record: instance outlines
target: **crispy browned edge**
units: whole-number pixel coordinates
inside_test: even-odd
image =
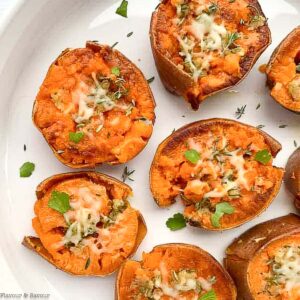
[[[34,116],[37,109],[37,100],[35,99],[32,112],[32,120],[37,129],[41,132],[46,141],[50,147],[54,154],[60,162],[67,166],[71,168],[77,169],[82,168],[94,168],[97,166],[102,164],[117,165],[122,164],[116,160],[114,161],[95,164],[81,163],[83,164],[73,164],[63,159],[63,157],[59,154],[57,152],[52,145],[49,144],[42,131],[35,122]],[[147,81],[144,75],[138,67],[118,50],[114,49],[107,45],[101,45],[96,42],[92,41],[86,41],[86,48],[89,48],[95,52],[97,52],[104,48],[110,51],[120,59],[126,64],[130,65],[134,68],[135,72],[141,75],[145,81]],[[50,66],[48,72],[52,66],[56,64],[59,59],[67,53],[75,49],[71,48],[67,48],[60,54]],[[148,92],[152,99],[155,109],[156,103],[151,89],[148,83]],[[155,121],[155,114],[152,124],[154,125]],[[136,157],[143,149],[135,155]],[[151,135],[149,138],[150,139]]]
[[[118,186],[125,190],[128,195],[132,194],[132,190],[130,186],[110,176],[101,173],[95,172],[74,172],[72,173],[66,173],[55,175],[46,179],[38,185],[36,191],[36,195],[38,200],[42,198],[47,191],[54,185],[58,183],[69,179],[80,178],[86,178],[98,184],[101,184],[105,186]],[[56,266],[51,256],[47,250],[42,244],[39,238],[31,236],[25,236],[22,243],[24,246],[35,252],[57,268],[63,271],[72,275],[79,276],[94,276],[103,277],[108,275],[116,271],[115,270],[108,274],[100,275],[79,275],[65,270]],[[134,254],[143,240],[147,232],[147,229],[145,221],[141,213],[136,210],[138,214],[138,233],[136,239],[136,243],[135,247],[130,255],[130,257]],[[127,204],[130,205],[128,201],[126,200]]]
[[[286,170],[284,178],[284,181],[289,191],[294,195],[295,199],[294,203],[297,209],[300,211],[300,147],[298,147],[292,154],[289,158],[286,166]]]
[[[169,136],[159,145],[157,149],[151,165],[150,172],[150,189],[154,199],[158,206],[163,207],[159,203],[159,199],[155,195],[155,190],[153,186],[151,177],[152,171],[156,166],[158,160],[160,156],[164,151],[168,152],[179,144],[185,141],[187,137],[196,136],[201,130],[205,128],[209,128],[217,124],[222,125],[228,124],[242,126],[254,129],[264,137],[265,141],[269,146],[273,157],[276,157],[277,153],[282,149],[281,144],[268,134],[265,132],[250,125],[245,124],[237,121],[227,119],[219,118],[213,118],[194,122],[186,125],[177,130]],[[266,204],[262,210],[258,212],[256,216],[263,212],[271,203],[279,191],[281,184],[280,180],[274,188],[272,193],[269,197],[269,201],[266,201]],[[225,228],[211,228],[201,227],[212,231],[221,231],[226,230],[237,227],[245,223],[251,218],[244,220],[244,222],[231,227]],[[174,198],[172,203],[176,202]],[[282,170],[282,168],[277,168]]]
[[[294,214],[291,214],[273,219],[259,224],[253,227],[234,240],[232,244],[226,249],[226,256],[224,259],[224,265],[227,270],[235,282],[238,292],[238,300],[254,300],[254,298],[251,294],[248,281],[248,267],[251,260],[260,250],[268,246],[272,242],[278,239],[300,232],[300,217]]]
[[[149,32],[152,51],[156,66],[161,80],[166,89],[172,93],[182,96],[186,95],[188,90],[195,84],[192,78],[185,72],[181,70],[169,59],[163,55],[163,54],[157,46],[157,41],[156,30],[158,19],[158,15],[159,5],[158,5],[152,15],[150,27],[150,32]],[[240,79],[232,83],[231,85],[212,92],[201,99],[198,98],[191,95],[188,95],[186,100],[194,110],[198,110],[200,103],[208,97],[231,88],[239,83],[248,75],[255,63],[268,46],[272,43],[271,32],[266,21],[266,23],[263,27],[262,34],[265,36],[266,42],[264,47],[254,55],[243,60],[241,66],[245,73]],[[257,0],[248,0],[252,7],[255,7],[260,14],[265,17],[261,7]],[[160,4],[168,2],[168,0],[163,0]]]
[[[233,296],[232,300],[236,299],[236,298],[237,293],[235,285],[232,279],[225,269],[222,266],[212,255],[199,247],[194,245],[182,243],[166,243],[168,244],[163,244],[155,246],[150,253],[151,253],[155,250],[161,248],[172,248],[174,247],[178,249],[179,248],[185,249],[189,248],[199,252],[199,255],[201,255],[210,259],[212,264],[218,266],[219,270],[224,274],[228,281],[229,286],[230,285]],[[115,300],[123,300],[120,298],[119,291],[119,286],[122,275],[123,270],[126,263],[125,261],[118,272],[115,285]]]
[[[280,52],[290,44],[290,40],[292,40],[300,37],[300,26],[298,26],[289,33],[281,42],[275,49],[272,54],[266,68],[267,84],[270,90],[270,92],[274,85],[274,83],[268,75],[270,72],[272,68],[273,64]],[[271,95],[272,98],[283,107],[288,110],[298,114],[300,114],[300,110],[294,110],[286,106],[277,99]]]

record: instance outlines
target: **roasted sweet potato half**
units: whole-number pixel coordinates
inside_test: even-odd
[[[271,42],[271,35],[264,15],[257,0],[240,0],[236,1],[220,0],[213,1],[207,0],[163,0],[153,14],[150,29],[150,34],[152,49],[158,72],[163,83],[170,92],[183,96],[193,109],[197,110],[201,102],[209,96],[233,86],[242,80],[249,72],[258,58]]]
[[[286,166],[286,170],[284,178],[285,183],[289,191],[294,195],[295,199],[295,205],[298,210],[300,210],[300,146],[290,157],[288,161]]]
[[[152,163],[150,175],[150,185],[153,196],[158,205],[162,207],[168,207],[175,201],[175,197],[180,196],[185,207],[184,216],[191,225],[211,230],[224,230],[238,226],[252,219],[268,207],[278,192],[282,181],[283,169],[272,166],[272,160],[281,149],[281,145],[266,133],[254,127],[230,120],[222,119],[208,119],[187,125],[174,132],[159,145]]]
[[[120,52],[107,46],[103,46],[93,42],[87,42],[86,47],[78,49],[67,49],[60,55],[50,67],[34,103],[33,114],[33,122],[41,132],[56,156],[62,163],[73,168],[94,167],[100,163],[119,164],[124,163],[136,156],[146,145],[151,135],[155,117],[154,112],[155,102],[148,84],[141,71]]]
[[[292,31],[280,44],[273,53],[266,69],[267,78],[267,82],[269,86],[271,96],[280,104],[284,107],[296,113],[300,113],[300,26]]]
[[[300,300],[300,217],[293,214],[288,215],[259,224],[247,231],[234,241],[226,250],[225,266],[235,282],[237,287],[239,300]]]
[[[106,175],[94,172],[79,172],[56,175],[47,179],[38,186],[36,192],[37,200],[34,207],[35,216],[31,222],[38,237],[26,236],[23,241],[23,245],[34,251],[56,267],[73,275],[98,276],[105,276],[115,271],[129,257],[134,253],[142,241],[147,231],[143,218],[139,212],[131,207],[127,199],[132,193],[131,188],[125,184]]]
[[[123,265],[119,271],[116,284],[116,300],[127,300],[136,299],[145,300],[149,299],[162,300],[182,299],[217,300],[232,300],[236,299],[236,290],[231,278],[218,262],[208,253],[196,246],[185,244],[166,244],[157,246],[149,253],[143,253],[143,258],[141,262],[128,260]]]

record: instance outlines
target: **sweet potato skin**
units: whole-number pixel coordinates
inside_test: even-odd
[[[41,92],[40,91],[34,102],[32,113],[32,119],[34,124],[41,133],[50,147],[54,154],[58,159],[61,162],[68,167],[77,169],[82,168],[94,168],[98,165],[105,163],[112,165],[116,165],[124,163],[133,158],[141,152],[146,145],[152,134],[152,129],[147,133],[147,137],[143,135],[138,141],[143,144],[135,148],[133,155],[131,153],[117,154],[110,153],[109,156],[113,158],[99,162],[99,158],[95,157],[93,161],[89,158],[97,150],[93,144],[80,152],[82,162],[78,163],[79,162],[74,163],[71,157],[64,158],[64,154],[60,153],[55,147],[56,145],[51,142],[50,141],[39,124],[37,117],[37,113],[40,107],[38,99]],[[148,109],[147,116],[149,113],[149,119],[154,126],[155,118],[154,109],[156,104],[151,90],[144,76],[137,66],[123,55],[122,53],[105,45],[101,45],[96,42],[88,41],[85,48],[91,50],[95,53],[105,52],[108,60],[110,56],[116,58],[126,68],[137,77],[138,77],[144,88],[144,94],[147,99],[143,112]],[[66,55],[70,54],[71,52],[79,49],[75,49],[67,48],[61,53],[51,65],[46,76],[46,79],[51,71],[51,69],[55,67],[60,59]],[[131,131],[128,131],[126,137],[130,138],[130,135],[133,135]],[[70,153],[75,150],[70,145],[68,149]],[[124,144],[124,149],[127,146]],[[122,149],[118,151],[121,152]]]
[[[267,23],[260,29],[261,38],[260,42],[264,45],[260,50],[256,52],[252,49],[240,64],[242,77],[233,77],[225,83],[224,82],[223,87],[216,89],[212,89],[206,93],[201,95],[197,95],[192,91],[197,89],[194,80],[184,71],[180,69],[168,58],[162,53],[162,49],[158,45],[158,38],[156,33],[159,22],[160,22],[159,11],[161,4],[165,4],[170,0],[163,0],[152,14],[150,26],[150,39],[154,60],[161,80],[166,89],[170,92],[184,97],[186,101],[190,104],[193,110],[198,110],[201,103],[203,101],[208,97],[220,92],[224,91],[241,82],[248,74],[257,60],[265,50],[271,43],[271,33]],[[249,3],[261,16],[265,16],[260,5],[257,0],[250,0]]]
[[[177,130],[168,137],[159,145],[157,149],[151,165],[150,174],[150,187],[153,197],[155,201],[159,207],[167,207],[171,205],[175,202],[175,198],[170,199],[169,203],[162,204],[159,197],[156,192],[154,184],[154,180],[152,178],[158,163],[160,156],[164,153],[173,153],[175,148],[189,137],[195,136],[204,129],[208,129],[213,126],[217,124],[224,126],[233,124],[245,126],[256,130],[264,137],[266,144],[270,147],[270,151],[273,157],[276,157],[277,153],[281,150],[281,144],[273,138],[268,134],[254,127],[247,125],[243,124],[239,122],[227,119],[215,118],[214,119],[210,119],[198,121],[184,126]],[[271,203],[279,191],[281,184],[281,180],[276,183],[276,185],[273,190],[272,194],[269,195],[269,200],[265,204],[264,209],[257,212],[256,216],[263,212]],[[225,228],[207,228],[199,224],[195,224],[191,222],[190,225],[199,227],[200,226],[204,229],[215,231],[232,229],[233,228],[241,225],[253,218],[249,218],[242,223],[237,225]],[[281,173],[283,177],[283,169],[277,168]]]
[[[224,266],[233,279],[237,287],[238,295],[238,300],[256,300],[251,293],[248,278],[248,270],[250,261],[258,251],[266,246],[273,241],[292,234],[300,232],[300,218],[294,214],[291,214],[271,220],[265,222],[257,225],[248,230],[239,237],[233,241],[233,243],[226,248],[226,256],[224,259]]]
[[[272,94],[272,90],[276,83],[272,74],[274,64],[279,61],[280,58],[287,59],[291,55],[291,51],[295,52],[295,46],[297,46],[300,52],[300,44],[298,44],[299,39],[300,35],[300,26],[298,26],[283,39],[280,44],[276,47],[271,56],[266,68],[267,84],[270,90],[270,94],[273,99],[283,107],[288,110],[297,114],[300,114],[300,108],[292,107],[288,104],[282,103],[281,99],[280,99]],[[284,62],[286,64],[288,63]]]
[[[210,265],[214,265],[218,269],[219,273],[223,275],[226,281],[227,286],[230,290],[232,300],[237,299],[237,291],[232,279],[215,258],[210,255],[209,253],[198,247],[193,245],[181,243],[169,243],[167,244],[163,244],[155,246],[149,254],[153,253],[157,250],[159,251],[163,251],[175,249],[183,252],[189,250],[194,252],[203,257],[203,261]],[[117,276],[115,287],[115,300],[122,300],[122,296],[120,292],[120,286],[124,275],[128,276],[130,274],[124,274],[124,269],[127,263],[138,263],[135,261],[126,261],[119,270]]]
[[[300,148],[296,149],[290,157],[288,161],[286,166],[286,170],[284,178],[285,183],[289,191],[294,195],[295,199],[294,203],[297,209],[300,211]]]
[[[126,197],[132,194],[132,190],[129,186],[118,180],[114,178],[104,174],[95,172],[74,172],[72,173],[67,173],[55,175],[48,178],[39,184],[36,190],[36,195],[38,200],[42,198],[45,194],[48,189],[50,189],[54,185],[65,180],[79,178],[85,178],[90,180],[95,183],[100,184],[106,187],[109,193],[113,189],[121,190],[124,191],[124,196]],[[25,236],[23,239],[22,244],[29,249],[33,251],[53,265],[57,268],[71,275],[78,276],[94,276],[103,277],[108,275],[116,271],[116,269],[109,273],[101,275],[97,274],[78,274],[59,267],[58,266],[53,259],[51,254],[48,251],[43,245],[40,238],[31,236]],[[142,215],[139,211],[136,211],[138,216],[138,232],[136,237],[135,246],[130,254],[129,258],[134,254],[143,240],[147,232],[147,227],[144,219]],[[126,201],[128,206],[130,207],[128,201]]]

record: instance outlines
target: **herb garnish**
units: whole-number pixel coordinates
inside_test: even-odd
[[[122,0],[122,1],[119,7],[117,8],[116,13],[117,14],[123,17],[127,18],[127,13],[128,1],[126,0]]]
[[[217,296],[214,289],[211,289],[211,290],[201,296],[200,296],[198,300],[217,300]]]
[[[245,110],[247,105],[245,105],[243,106],[239,108],[238,107],[235,113],[236,119],[240,119],[241,118],[244,113],[245,115]]]
[[[172,231],[180,230],[181,229],[185,227],[186,227],[186,221],[184,217],[181,213],[177,213],[172,216],[174,217],[169,218],[166,222],[166,226]]]
[[[297,147],[297,143],[295,139],[294,142],[294,146]]]
[[[111,50],[112,49],[120,42],[116,42],[111,46]]]
[[[191,150],[187,150],[184,154],[185,158],[190,162],[193,164],[195,164],[199,161],[200,157],[200,153],[194,149],[189,149]]]
[[[122,176],[122,180],[124,183],[127,179],[131,181],[133,181],[135,180],[130,177],[135,171],[135,170],[130,171],[127,166],[126,166],[123,171]]]
[[[257,125],[256,128],[261,129],[265,127],[265,125],[259,124],[261,125]]]
[[[235,209],[230,203],[226,202],[221,202],[216,205],[215,213],[211,215],[211,221],[213,226],[218,228],[219,226],[220,228],[220,219],[222,218],[224,214],[230,214],[234,213]]]
[[[84,135],[84,133],[82,132],[69,132],[69,140],[77,144],[78,143],[83,139]]]
[[[51,196],[48,202],[48,207],[49,207],[63,214],[67,212],[67,211],[71,209],[69,200],[70,198],[70,197],[67,193],[54,190],[53,192],[52,190]]]
[[[120,68],[116,66],[115,66],[111,68],[111,73],[114,75],[119,76],[120,74]]]
[[[26,144],[24,144],[23,149],[25,152],[27,149]]]
[[[258,110],[261,106],[260,102],[256,107],[256,110]]]
[[[20,167],[19,171],[20,177],[30,177],[32,174],[35,168],[35,164],[31,162],[26,162]]]
[[[300,65],[299,63],[296,67],[296,72],[299,73],[300,73]]]
[[[253,158],[257,161],[265,165],[271,160],[272,156],[268,150],[267,149],[263,149],[265,150],[262,150],[256,153],[255,157]]]
[[[154,76],[148,79],[147,80],[147,81],[149,84],[153,82],[155,78]]]
[[[235,41],[239,39],[240,37],[239,33],[235,32],[233,33],[229,33],[226,35],[225,42],[223,46],[223,53],[226,54],[226,52],[235,52],[239,50],[240,50],[240,48],[239,46],[235,44]]]
[[[281,125],[277,126],[280,128],[285,128],[289,125],[285,125],[283,124]]]
[[[85,270],[88,269],[88,268],[90,264],[90,256],[86,261],[85,266]]]
[[[218,10],[218,5],[214,3],[212,3],[208,8],[208,12],[209,14],[213,14],[217,12],[216,11]]]
[[[234,0],[229,0],[229,3],[234,3],[236,1]]]
[[[134,32],[129,32],[127,35],[127,37],[130,37],[133,33]]]

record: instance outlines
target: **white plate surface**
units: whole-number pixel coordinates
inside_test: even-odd
[[[133,177],[135,181],[130,183],[134,191],[132,205],[142,211],[148,226],[148,233],[134,258],[140,259],[142,251],[150,251],[155,245],[170,242],[182,242],[195,244],[210,252],[221,262],[223,257],[225,247],[238,235],[255,224],[293,211],[292,199],[283,186],[278,196],[270,207],[261,216],[239,228],[221,233],[212,233],[189,227],[177,232],[170,232],[165,225],[166,219],[182,209],[179,203],[168,209],[159,209],[153,201],[149,190],[148,173],[152,159],[158,144],[176,128],[196,120],[214,117],[234,118],[236,108],[246,104],[246,112],[241,121],[255,126],[261,124],[265,125],[265,130],[282,143],[283,149],[275,160],[275,165],[283,167],[288,157],[295,149],[294,140],[300,145],[300,116],[283,109],[271,99],[265,86],[265,76],[258,71],[259,65],[266,63],[277,44],[297,25],[300,18],[300,4],[298,0],[261,0],[262,8],[269,19],[269,23],[272,33],[273,43],[261,57],[247,78],[236,89],[237,93],[224,92],[209,99],[200,108],[198,112],[192,112],[180,98],[170,94],[163,87],[158,77],[150,48],[148,33],[151,14],[158,2],[157,0],[129,0],[128,19],[120,17],[114,13],[120,1],[104,0],[28,0],[19,4],[7,26],[3,27],[0,39],[0,89],[1,93],[0,110],[0,172],[1,176],[0,189],[1,260],[7,263],[11,278],[0,269],[0,278],[6,276],[7,285],[1,280],[0,292],[24,292],[51,293],[51,299],[96,299],[106,300],[113,299],[115,275],[104,278],[80,278],[72,277],[56,269],[36,255],[24,248],[21,244],[24,235],[34,234],[31,224],[35,199],[35,188],[39,182],[53,174],[72,171],[57,161],[41,135],[33,125],[31,119],[32,106],[35,96],[49,66],[62,50],[68,47],[83,47],[86,40],[98,40],[102,43],[112,44],[119,41],[117,48],[140,67],[146,77],[155,76],[155,80],[151,85],[157,104],[156,113],[157,117],[153,135],[145,150],[127,165],[136,170]],[[33,161],[36,165],[36,170],[29,179],[19,178],[19,167],[26,161]],[[120,179],[124,167],[100,167],[96,169]],[[12,278],[18,290],[7,290]],[[133,35],[127,39],[126,34],[132,31]],[[23,144],[27,144],[27,152],[23,150]],[[257,103],[261,103],[261,108],[256,110]],[[279,125],[289,125],[285,128],[279,128]]]

